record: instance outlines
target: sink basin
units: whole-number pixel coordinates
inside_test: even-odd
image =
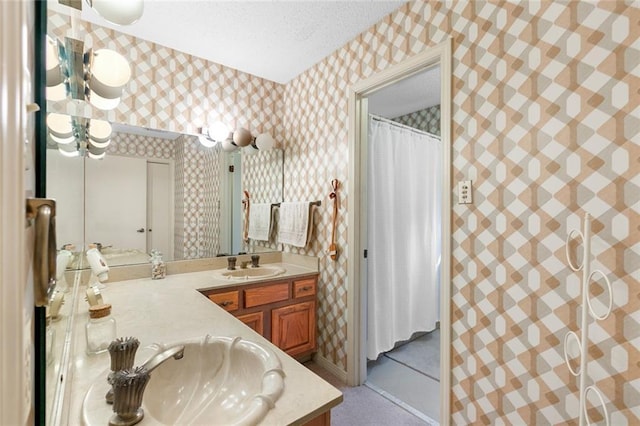
[[[144,392],[142,407],[145,414],[141,425],[213,424],[238,425],[254,425],[260,422],[282,394],[284,387],[284,376],[279,359],[271,350],[259,344],[238,338],[207,336],[197,341],[186,341],[167,346],[153,345],[156,351],[161,351],[171,346],[184,345],[184,357],[179,360],[169,359],[154,370]],[[88,392],[83,403],[83,422],[88,426],[107,424],[112,414],[112,406],[106,404],[104,396],[108,389],[106,369],[99,384],[95,383]]]
[[[286,270],[284,268],[271,266],[262,266],[254,268],[239,269],[233,270],[223,270],[220,274],[224,277],[228,279],[238,279],[238,280],[254,278],[263,278],[275,276],[283,274]]]

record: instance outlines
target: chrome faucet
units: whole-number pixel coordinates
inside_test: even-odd
[[[150,373],[167,360],[171,358],[178,360],[182,359],[184,355],[184,345],[177,346],[171,347],[155,355],[145,362],[142,366],[144,368]]]
[[[144,412],[141,407],[144,390],[150,378],[150,373],[166,361],[172,358],[178,360],[183,358],[184,354],[184,345],[179,345],[168,348],[153,356],[141,366],[133,369],[125,369],[114,373],[113,377],[110,381],[113,387],[113,411],[116,413],[109,419],[109,426],[131,426],[141,421],[144,416]]]

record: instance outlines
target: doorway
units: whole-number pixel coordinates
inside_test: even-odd
[[[102,243],[113,249],[108,261],[111,266],[130,263],[145,262],[148,258],[147,254],[153,249],[159,250],[165,260],[174,260],[173,233],[174,223],[173,204],[173,165],[170,160],[150,159],[111,155],[101,160],[84,159],[84,209],[79,210],[84,217],[84,241],[88,243]],[[61,191],[52,193],[65,198],[77,197],[75,193],[69,193],[66,183],[58,188]],[[54,160],[58,155],[55,150],[47,156]],[[56,176],[52,181],[66,182]],[[127,191],[120,190],[126,187]]]
[[[386,90],[393,90],[393,85],[408,81],[439,66],[440,77],[435,86],[440,95],[440,137],[442,144],[440,158],[442,167],[440,238],[439,301],[440,330],[424,330],[422,334],[415,334],[406,339],[419,338],[438,343],[430,352],[436,351],[439,364],[434,370],[439,373],[439,382],[434,380],[433,368],[424,375],[433,381],[428,385],[418,383],[411,393],[432,400],[439,400],[438,408],[429,415],[417,412],[423,419],[448,424],[450,380],[449,364],[450,320],[449,304],[450,286],[450,236],[451,104],[451,39],[357,84],[351,90],[349,102],[350,124],[350,157],[352,161],[349,180],[349,194],[360,194],[351,201],[353,207],[349,211],[349,258],[354,260],[349,264],[347,380],[349,385],[355,386],[364,384],[368,375],[367,367],[368,283],[367,273],[368,225],[368,177],[367,173],[369,117],[371,107],[375,108],[376,96]],[[398,364],[393,358],[401,358],[385,355],[382,360]],[[393,401],[395,397],[382,388],[381,393]],[[405,377],[416,378],[419,373],[413,370]],[[400,405],[404,401],[395,400]]]

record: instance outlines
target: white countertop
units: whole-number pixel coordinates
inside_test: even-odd
[[[261,424],[274,425],[302,424],[342,402],[342,393],[201,294],[198,290],[208,289],[317,273],[317,269],[286,263],[268,263],[287,269],[284,274],[274,277],[244,281],[226,279],[212,271],[193,272],[169,275],[163,280],[139,279],[108,283],[102,291],[104,302],[112,304],[112,314],[117,323],[117,333],[119,337],[133,336],[140,340],[141,345],[136,358],[136,365],[141,365],[144,361],[145,352],[143,348],[153,343],[169,343],[201,337],[207,334],[218,336],[236,336],[269,346],[280,359],[285,375],[285,391]],[[71,388],[68,409],[69,424],[81,424],[81,414],[83,398],[94,381],[105,380],[104,374],[110,364],[108,352],[90,356],[85,353],[86,346],[84,327],[88,317],[88,305],[81,297],[76,314],[72,364],[70,371]],[[145,425],[144,418],[140,424]]]

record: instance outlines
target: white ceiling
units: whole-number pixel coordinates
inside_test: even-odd
[[[208,1],[185,0],[145,0],[143,15],[139,21],[129,26],[118,26],[108,23],[83,2],[82,19],[165,46],[270,80],[284,84],[311,67],[401,6],[407,0],[383,1]]]
[[[370,113],[389,118],[394,118],[429,107],[440,104],[440,66],[437,66],[404,79],[394,84],[379,90],[368,96],[368,108]]]

